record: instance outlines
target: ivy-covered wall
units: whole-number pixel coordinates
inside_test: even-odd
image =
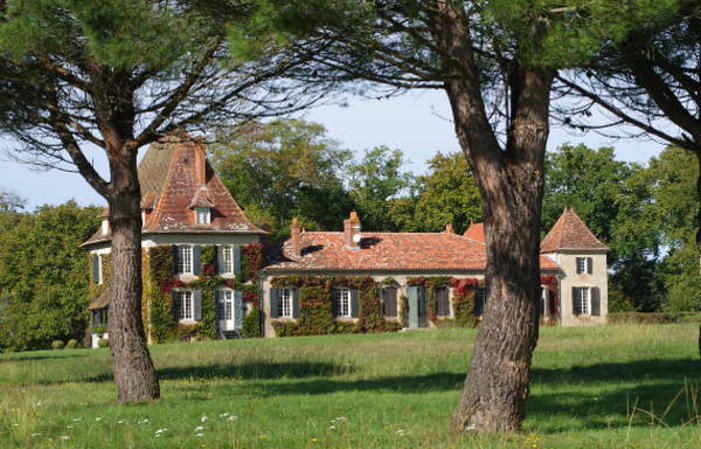
[[[271,278],[270,285],[274,288],[299,288],[299,318],[295,320],[287,319],[272,319],[271,323],[277,336],[319,335],[341,333],[362,333],[395,331],[408,326],[407,305],[407,297],[400,292],[398,299],[398,321],[384,319],[382,315],[382,305],[378,292],[384,285],[397,284],[391,277],[379,282],[368,276],[359,277],[307,276],[289,275]],[[484,284],[476,279],[459,279],[446,276],[434,276],[432,277],[412,277],[407,279],[407,285],[423,286],[426,290],[426,299],[427,316],[437,325],[450,324],[454,326],[473,327],[479,322],[474,314],[474,290]],[[332,287],[343,287],[357,290],[359,311],[357,320],[338,320],[333,316]],[[443,287],[453,287],[452,300],[453,318],[440,318],[436,317],[435,289]]]
[[[144,315],[144,322],[148,324],[151,339],[153,343],[159,343],[193,338],[198,339],[217,339],[217,332],[215,316],[215,290],[223,286],[242,291],[244,307],[249,312],[243,318],[243,326],[242,333],[244,337],[260,337],[260,317],[257,276],[262,262],[262,246],[258,244],[242,245],[242,279],[225,279],[215,273],[215,261],[216,255],[215,246],[205,245],[201,247],[201,273],[197,280],[186,284],[173,276],[173,247],[169,245],[162,245],[150,248],[145,258],[144,293],[144,302],[147,306]],[[174,317],[171,291],[176,287],[199,289],[202,295],[202,318],[194,325],[181,325]]]

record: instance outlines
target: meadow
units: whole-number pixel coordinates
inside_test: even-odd
[[[701,447],[701,426],[698,395],[701,372],[697,344],[698,326],[693,324],[668,325],[623,325],[589,328],[543,328],[534,359],[531,392],[523,433],[483,437],[449,434],[447,425],[458,399],[477,333],[476,329],[450,329],[374,335],[349,335],[252,340],[218,341],[151,346],[152,354],[161,378],[162,399],[154,404],[117,405],[108,349],[82,349],[0,354],[0,448],[461,448],[697,448]]]

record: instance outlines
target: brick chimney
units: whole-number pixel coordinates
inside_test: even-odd
[[[356,250],[360,249],[361,227],[361,223],[359,219],[356,211],[352,211],[348,219],[344,220],[344,241],[347,248],[352,250]]]
[[[204,143],[199,139],[195,144],[195,160],[196,180],[199,186],[206,186],[206,163],[205,148]]]
[[[291,242],[291,255],[295,257],[301,257],[301,228],[296,217],[294,217],[291,226],[290,224]]]

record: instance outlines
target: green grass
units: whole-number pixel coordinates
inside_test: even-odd
[[[64,350],[0,355],[0,448],[16,447],[151,448],[222,448],[226,447],[279,448],[439,448],[466,447],[489,448],[700,448],[701,436],[697,396],[701,369],[697,347],[697,324],[543,329],[534,360],[532,387],[524,433],[486,437],[450,435],[446,426],[457,402],[476,336],[476,331],[451,329],[397,334],[339,336],[208,342],[154,346],[150,349],[161,378],[162,398],[157,404],[117,405],[108,350]]]

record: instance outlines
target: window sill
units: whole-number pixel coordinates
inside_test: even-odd
[[[277,318],[272,318],[272,322],[277,322],[281,323],[290,322],[294,323],[298,320],[296,318],[288,317],[279,317]]]
[[[359,318],[347,317],[344,316],[338,317],[339,316],[335,317],[335,320],[341,322],[357,322]]]
[[[182,319],[178,321],[178,324],[187,326],[196,325],[198,322],[196,320],[192,319]]]

